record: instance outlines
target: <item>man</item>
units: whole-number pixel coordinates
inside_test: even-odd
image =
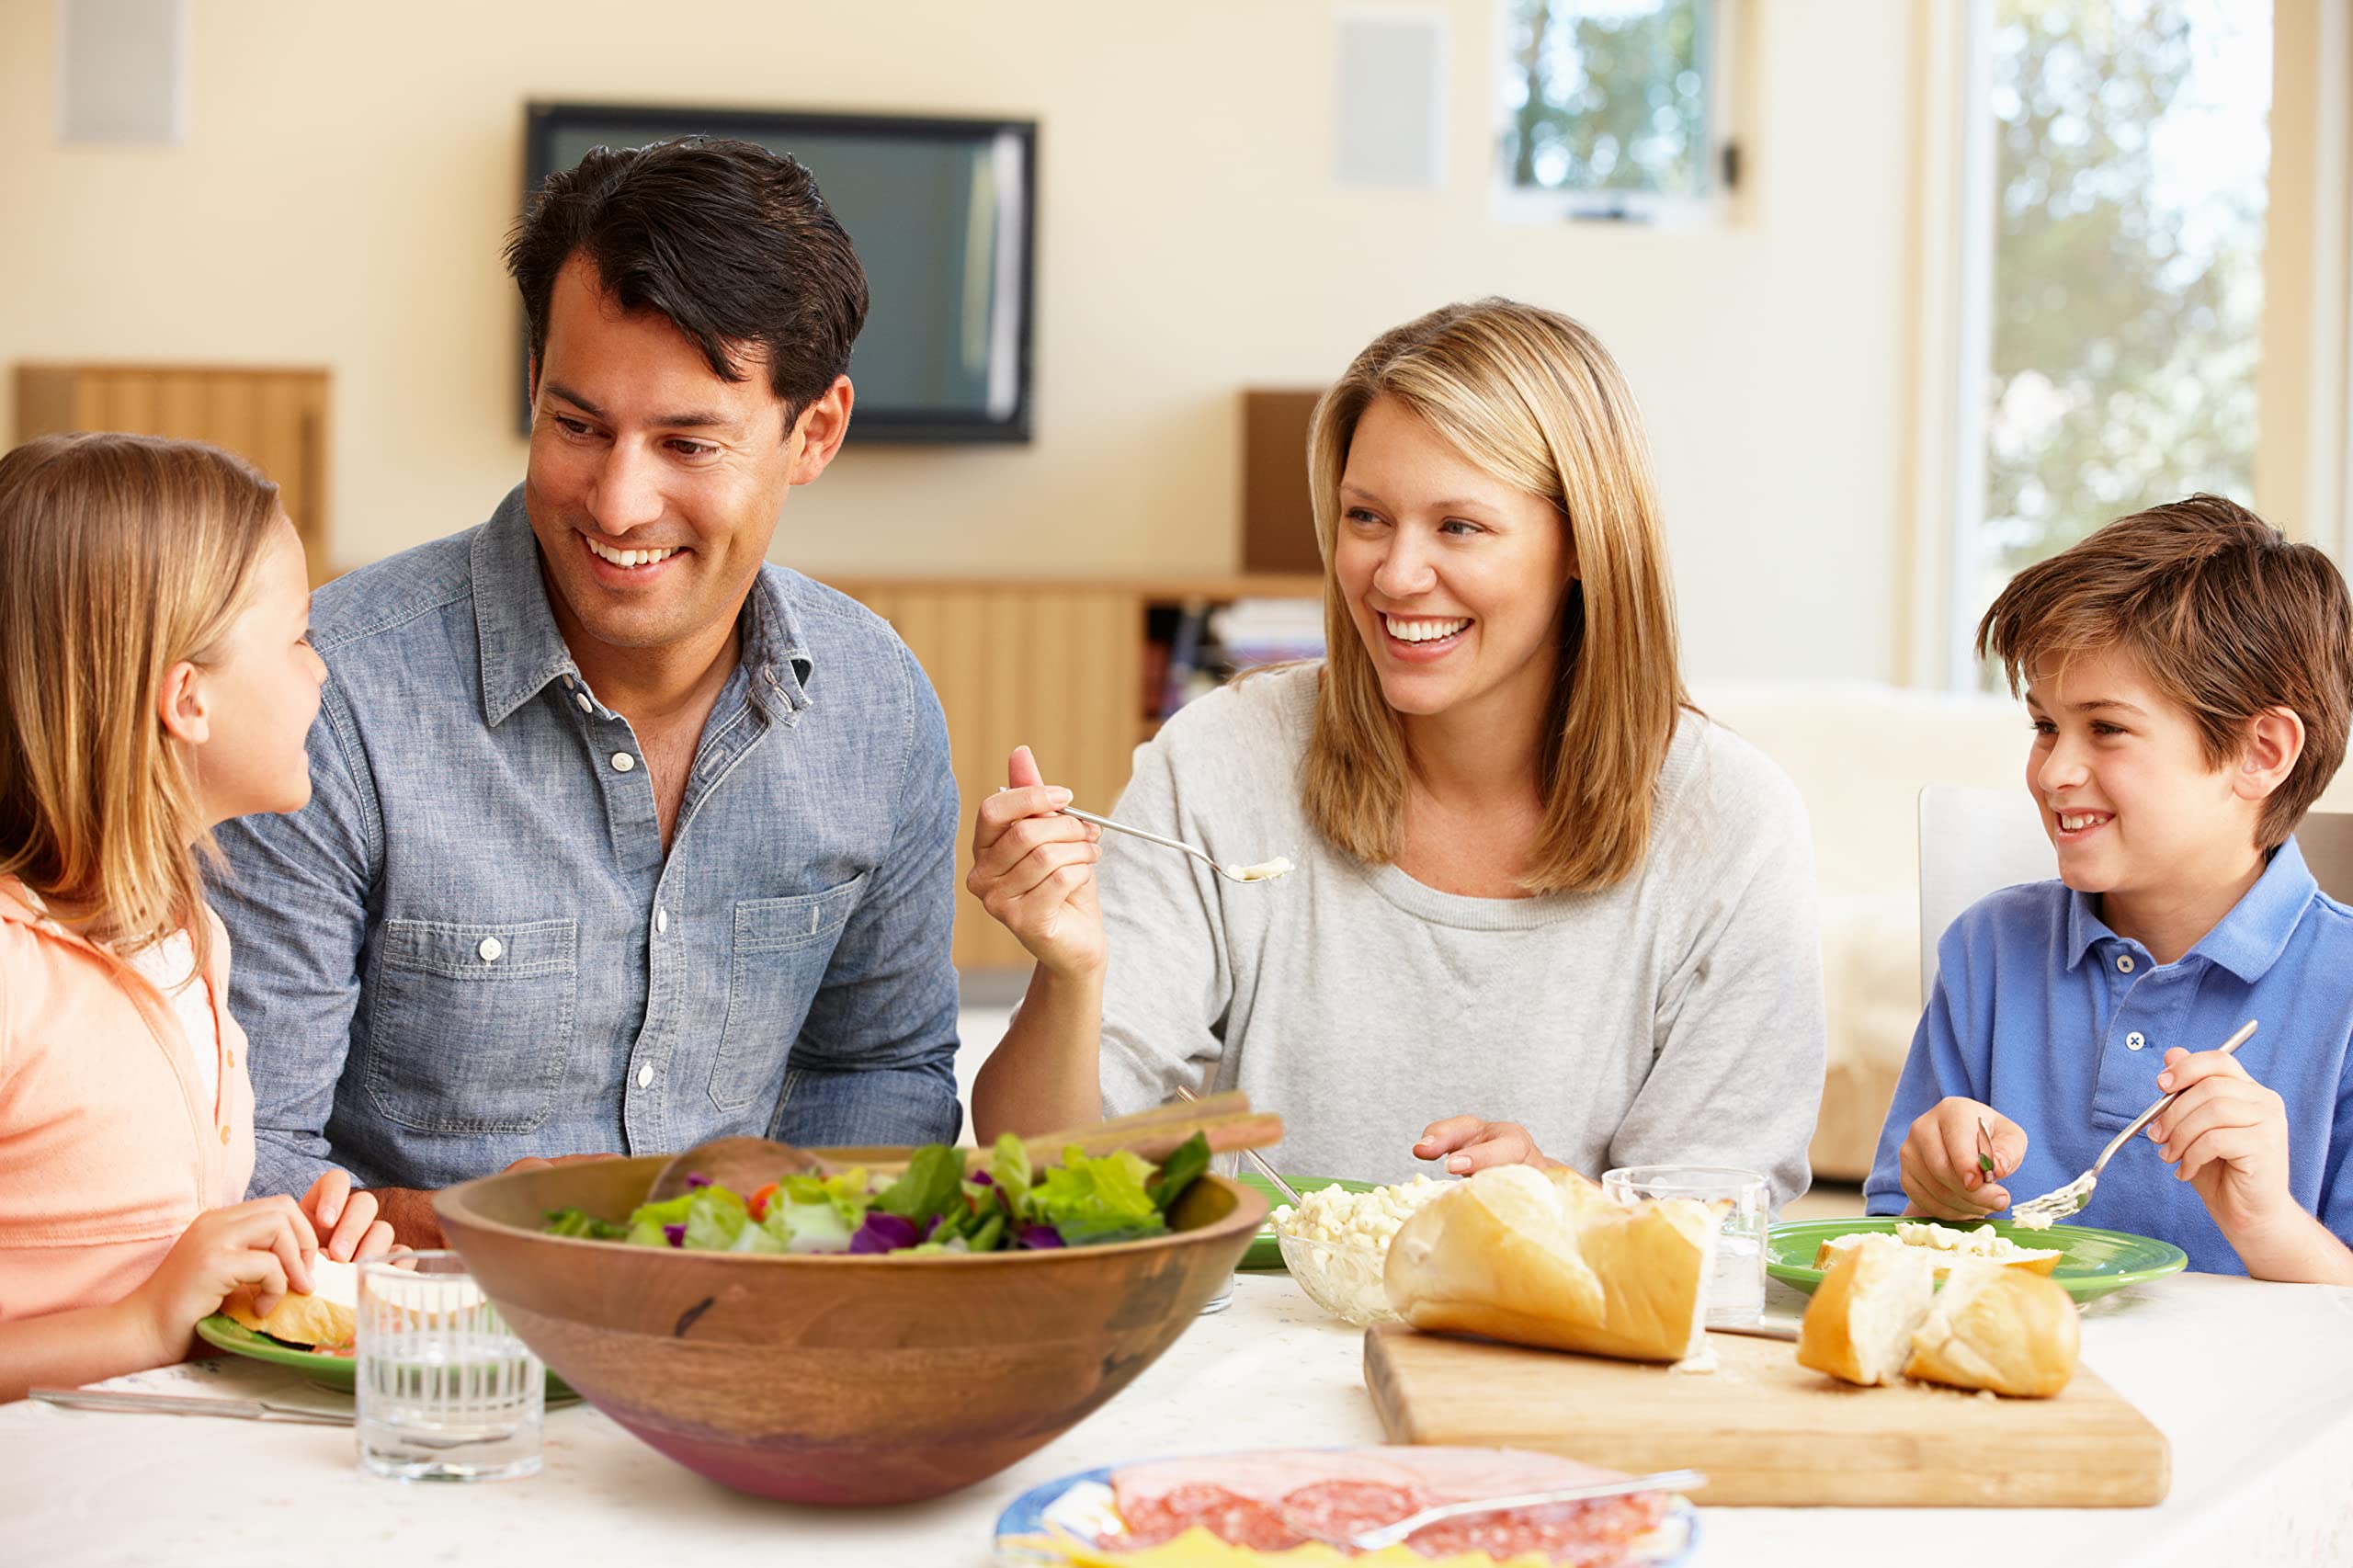
[[[428,1190],[522,1160],[584,1153],[673,1151],[722,1133],[762,1132],[804,1144],[948,1142],[961,1125],[952,1071],[957,985],[949,958],[958,810],[941,707],[913,655],[871,612],[764,559],[790,488],[816,480],[842,444],[854,400],[846,367],[868,302],[863,269],[805,167],[745,142],[688,141],[590,155],[545,185],[506,247],[529,327],[532,427],[527,478],[483,525],[353,573],[317,593],[312,638],[330,674],[310,744],[314,799],[301,813],[229,824],[213,896],[233,940],[232,1005],[253,1041],[260,1192],[300,1191],[331,1165],[347,1168],[410,1244],[436,1242]]]

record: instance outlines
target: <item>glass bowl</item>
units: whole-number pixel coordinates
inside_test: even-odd
[[[1390,1303],[1383,1278],[1387,1244],[1364,1238],[1345,1244],[1278,1233],[1278,1239],[1287,1269],[1312,1301],[1332,1315],[1358,1327],[1404,1321]]]

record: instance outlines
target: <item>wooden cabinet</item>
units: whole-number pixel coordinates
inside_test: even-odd
[[[1005,784],[1006,757],[1016,745],[1029,744],[1049,780],[1071,788],[1080,805],[1108,813],[1129,778],[1133,747],[1154,725],[1156,699],[1146,691],[1148,630],[1155,607],[1258,597],[1314,597],[1322,593],[1319,577],[1285,575],[1096,582],[904,580],[843,577],[832,584],[890,620],[927,672],[948,717],[952,764],[964,810],[956,875],[960,891],[953,954],[960,969],[1027,968],[1025,950],[961,887],[971,865],[971,824],[978,801]]]
[[[17,369],[17,441],[61,431],[109,430],[210,441],[248,459],[279,486],[281,501],[305,544],[313,583],[332,575],[328,562],[328,441],[329,375],[324,369],[186,366],[27,364]]]

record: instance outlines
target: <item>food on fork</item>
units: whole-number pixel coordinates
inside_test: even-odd
[[[311,1260],[310,1268],[313,1289],[311,1293],[287,1293],[266,1316],[256,1312],[256,1287],[244,1286],[223,1301],[221,1311],[242,1326],[284,1343],[329,1354],[347,1353],[356,1338],[358,1277],[356,1264],[333,1260],[323,1254]]]
[[[2025,1248],[1997,1233],[1989,1223],[1966,1230],[1931,1222],[1899,1221],[1893,1233],[1857,1232],[1825,1240],[1818,1247],[1813,1266],[1826,1269],[1843,1251],[1875,1245],[1898,1245],[1925,1251],[1934,1260],[1938,1278],[1944,1278],[1956,1261],[1964,1258],[1978,1259],[2045,1276],[2052,1272],[2064,1254],[2059,1250]]]
[[[1931,1259],[1909,1248],[1885,1245],[1846,1249],[1836,1258],[1805,1313],[1797,1355],[1799,1364],[1859,1385],[1893,1384],[1897,1369],[1910,1379],[2014,1396],[2046,1397],[2061,1392],[2070,1381],[2080,1351],[2078,1312],[2063,1289],[2047,1277],[1979,1260],[1957,1262],[1941,1291],[1934,1290]]]
[[[1713,1208],[1695,1200],[1671,1198],[1622,1205],[1574,1172],[1511,1165],[1481,1170],[1422,1210],[1401,1228],[1390,1247],[1384,1279],[1392,1306],[1415,1329],[1470,1333],[1526,1345],[1641,1360],[1679,1362],[1702,1348],[1708,1283],[1720,1221]]]

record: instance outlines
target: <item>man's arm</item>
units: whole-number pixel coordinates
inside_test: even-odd
[[[790,1057],[790,1086],[776,1135],[810,1146],[953,1142],[963,1124],[955,1083],[957,981],[950,956],[955,892],[954,859],[961,809],[949,762],[946,722],[937,696],[912,654],[902,649],[915,709],[893,838],[843,932]]]
[[[331,675],[306,744],[313,795],[299,812],[247,816],[222,824],[216,833],[224,861],[211,869],[207,893],[231,936],[230,1009],[247,1033],[256,1105],[256,1162],[251,1195],[301,1194],[335,1163],[326,1134],[360,996],[358,960],[369,924],[369,899],[381,858],[381,819],[347,710]]]

